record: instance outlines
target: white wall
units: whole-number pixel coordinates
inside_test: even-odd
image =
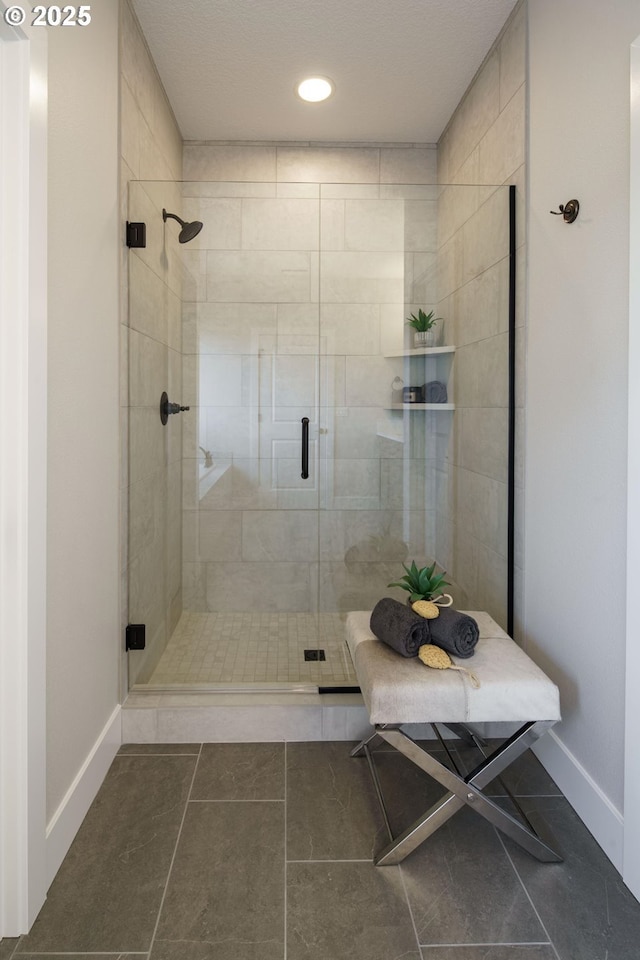
[[[49,29],[49,441],[47,455],[48,477],[47,756],[47,817],[50,822],[98,741],[118,703],[119,594],[118,475],[119,437],[118,358],[118,253],[120,244],[118,209],[118,0],[105,0],[92,6],[92,24],[75,30]]]
[[[525,513],[525,630],[527,649],[561,686],[564,719],[543,755],[575,808],[616,864],[621,864],[624,720],[627,377],[629,217],[629,47],[640,31],[640,8],[636,0],[537,0],[529,5],[530,70],[529,243]],[[548,212],[575,196],[582,204],[578,221],[570,226]]]

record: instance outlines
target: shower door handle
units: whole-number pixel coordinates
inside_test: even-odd
[[[304,416],[301,420],[302,428],[302,439],[301,462],[302,467],[301,478],[304,479],[308,479],[309,474],[308,470],[309,456],[309,418]]]

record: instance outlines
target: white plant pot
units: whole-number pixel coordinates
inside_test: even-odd
[[[432,328],[424,332],[414,331],[414,348],[419,348],[432,347],[436,346],[436,330]]]

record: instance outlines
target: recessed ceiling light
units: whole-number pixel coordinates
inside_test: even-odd
[[[308,78],[299,83],[297,87],[297,92],[300,98],[308,102],[319,102],[328,98],[333,93],[333,86],[331,81],[324,77],[317,76]]]

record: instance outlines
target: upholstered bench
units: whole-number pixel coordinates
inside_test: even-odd
[[[464,672],[428,668],[417,658],[404,658],[376,638],[369,629],[370,611],[348,612],[346,619],[346,638],[374,733],[354,749],[351,755],[367,757],[389,833],[390,843],[375,860],[376,865],[397,864],[462,807],[467,804],[540,860],[557,862],[561,860],[549,837],[544,838],[535,830],[513,797],[519,816],[514,816],[481,791],[560,719],[559,689],[486,612],[468,612],[478,622],[480,638],[472,658],[463,660],[452,658],[456,664],[470,668],[480,683],[476,689]],[[380,737],[440,783],[448,793],[400,835],[393,838],[370,747]],[[454,734],[480,750],[480,762],[470,774],[463,773],[438,726],[444,726]],[[401,727],[407,724],[430,724],[445,750],[449,765],[443,764],[424,749]],[[509,723],[518,728],[489,756],[480,733],[469,725],[489,722]]]

